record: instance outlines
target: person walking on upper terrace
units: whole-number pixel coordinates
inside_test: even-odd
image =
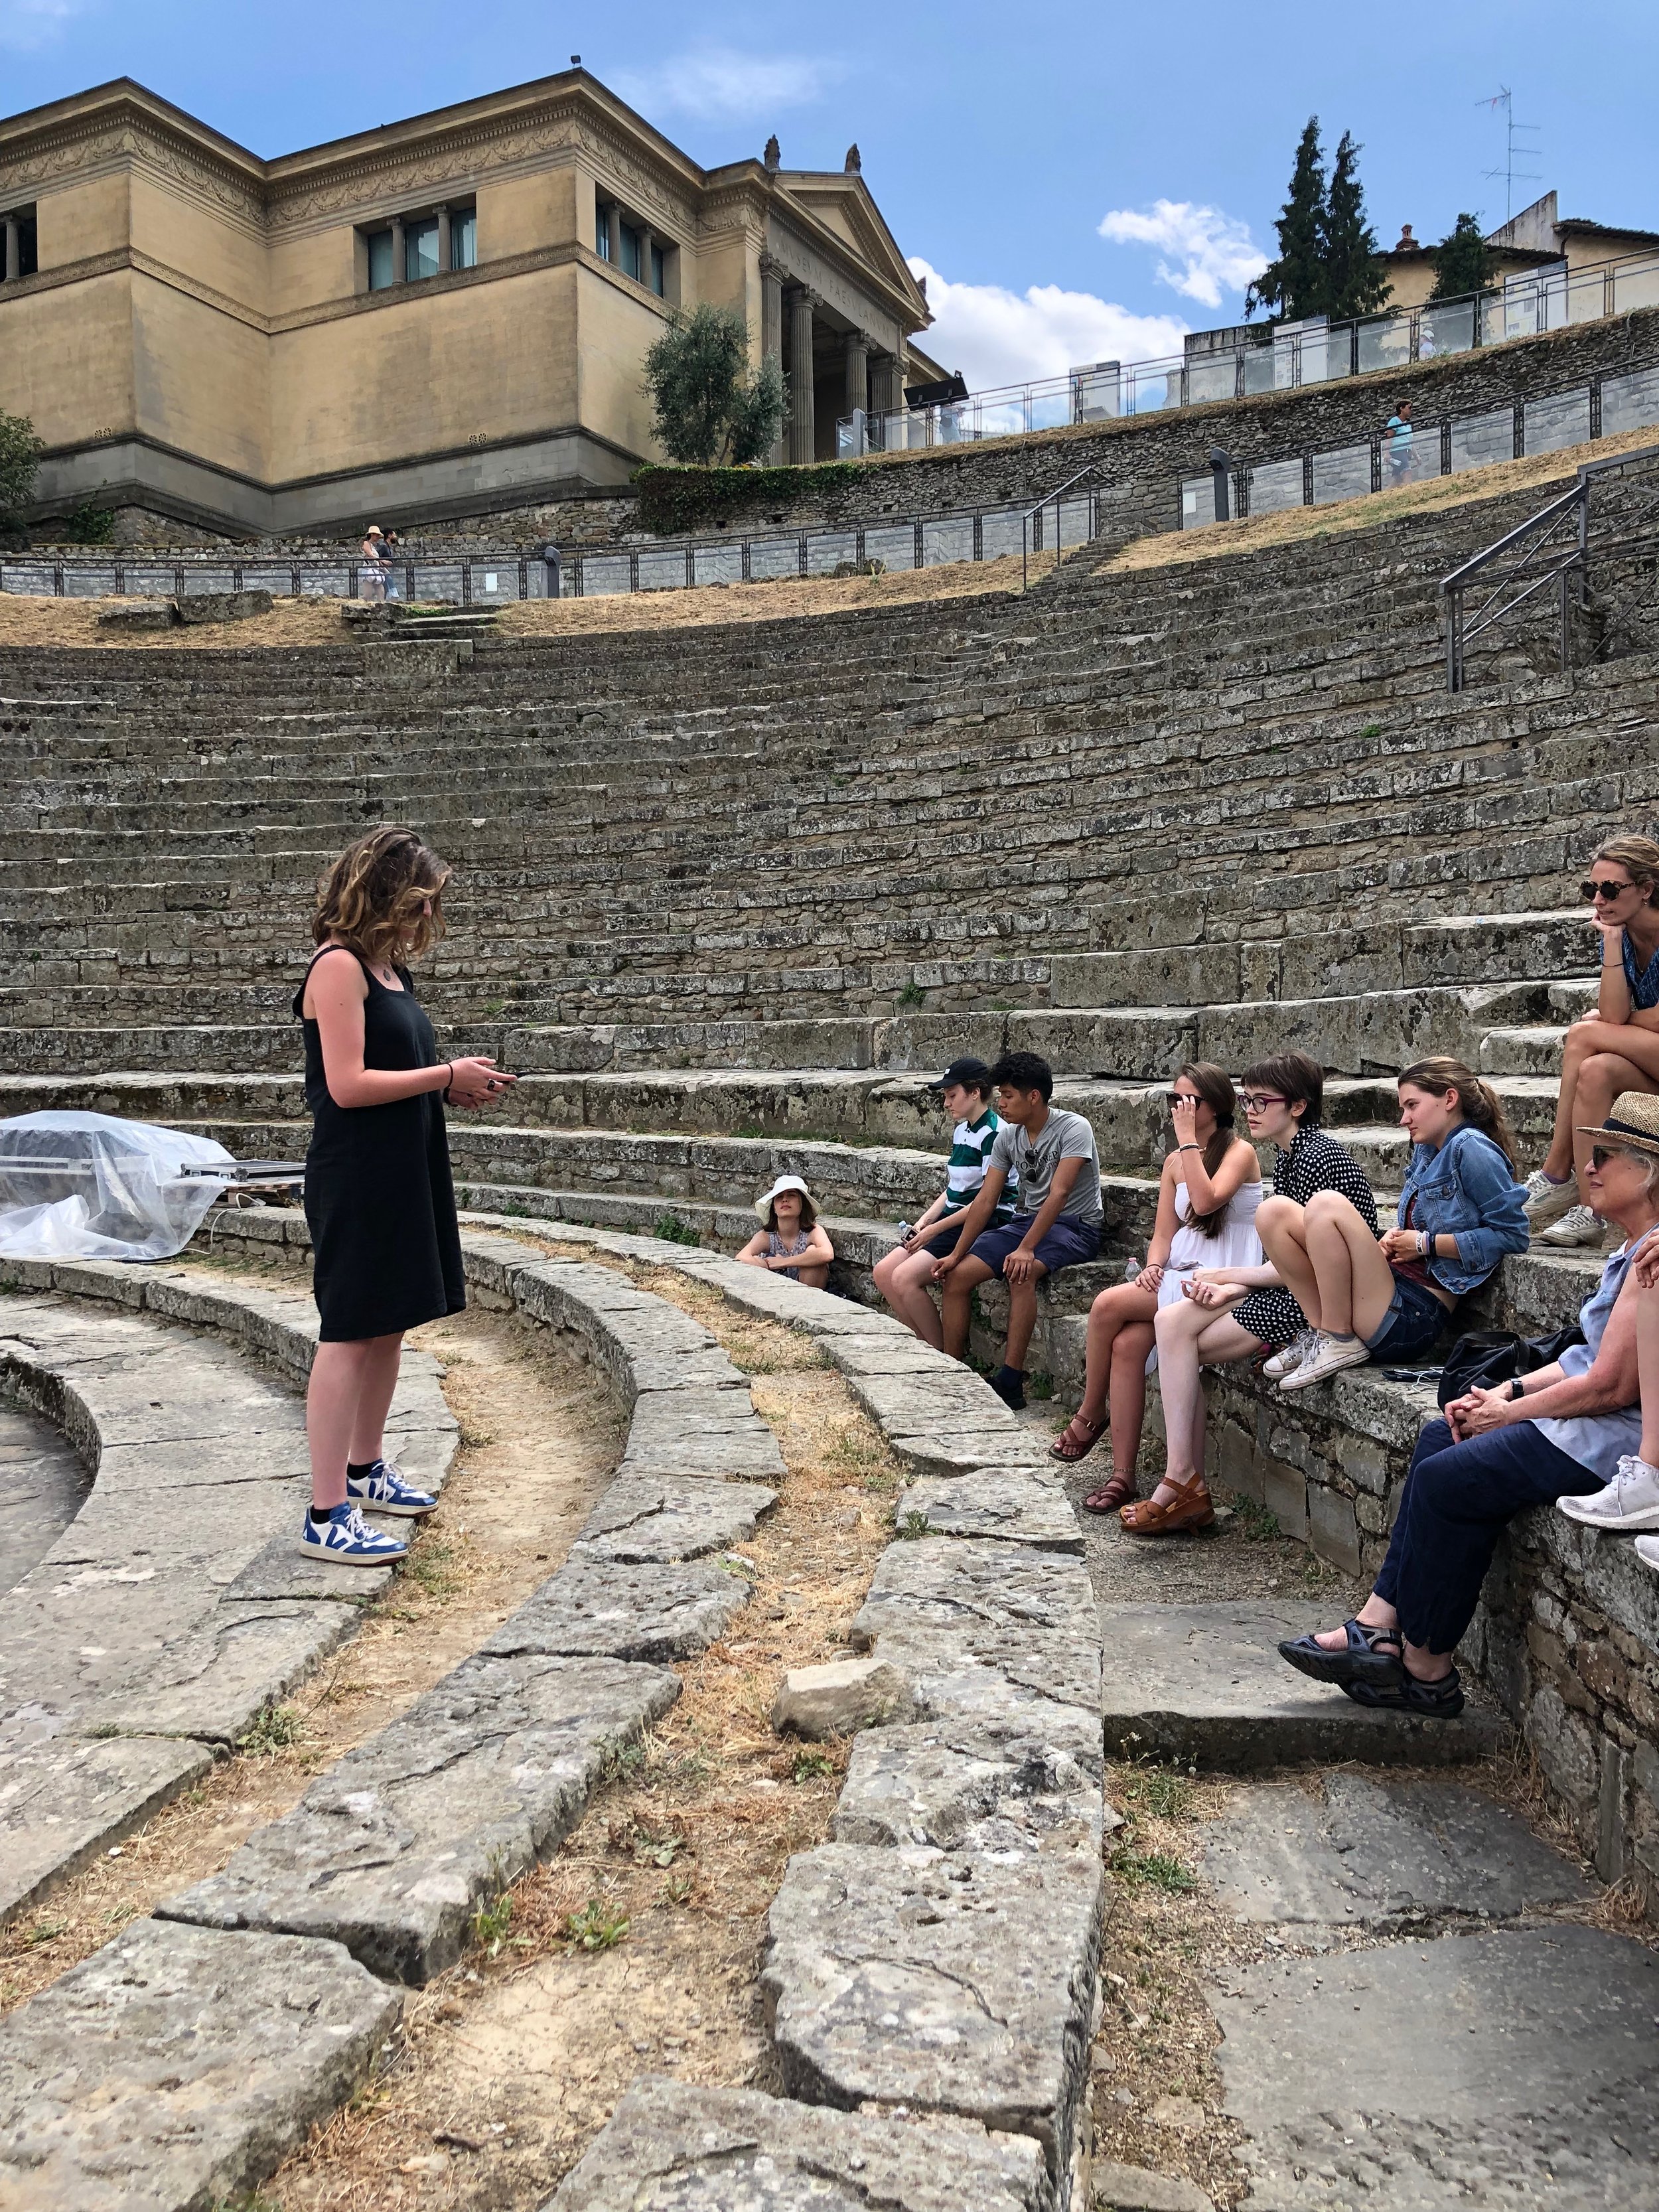
[[[981,1188],[1001,1124],[990,1103],[993,1088],[989,1066],[977,1057],[962,1056],[954,1060],[938,1081],[926,1087],[939,1097],[954,1126],[945,1188],[909,1229],[902,1242],[876,1263],[872,1278],[890,1310],[923,1340],[937,1349],[942,1347],[942,1322],[930,1293],[935,1259],[956,1248],[973,1201]],[[994,1215],[994,1226],[1001,1226],[1013,1216],[1013,1205],[1006,1186]]]
[[[1069,1463],[1085,1457],[1110,1425],[1112,1475],[1083,1500],[1086,1510],[1115,1512],[1133,1496],[1148,1375],[1158,1361],[1153,1328],[1159,1310],[1182,1299],[1187,1280],[1200,1267],[1224,1274],[1230,1267],[1260,1267],[1262,1255],[1253,1222],[1262,1191],[1255,1147],[1237,1132],[1237,1100],[1232,1083],[1220,1067],[1202,1063],[1183,1065],[1167,1098],[1176,1139],[1163,1165],[1155,1221],[1146,1265],[1133,1279],[1100,1291],[1091,1309],[1087,1334],[1085,1388],[1080,1407],[1050,1450],[1053,1458]]]
[[[386,568],[381,558],[381,532],[377,526],[370,526],[359,549],[358,597],[362,602],[382,603],[386,596]]]
[[[755,1210],[764,1225],[736,1255],[740,1262],[775,1272],[811,1288],[824,1288],[835,1255],[831,1242],[817,1219],[816,1205],[804,1180],[797,1176],[783,1175],[755,1201]]]
[[[1407,399],[1400,402],[1385,426],[1386,442],[1383,453],[1389,489],[1402,484],[1410,477],[1414,434],[1412,421],[1412,403]]]
[[[1001,1122],[985,1176],[953,1249],[933,1262],[934,1279],[942,1285],[943,1349],[958,1359],[967,1352],[973,1289],[997,1274],[1008,1287],[1009,1320],[1003,1364],[989,1380],[993,1389],[1016,1410],[1024,1406],[1024,1361],[1035,1325],[1037,1284],[1046,1276],[1070,1265],[1092,1261],[1099,1249],[1103,1211],[1093,1127],[1083,1115],[1050,1106],[1054,1080],[1048,1063],[1031,1053],[1006,1054],[990,1071]],[[1004,1226],[991,1226],[1006,1187],[1017,1183],[1016,1213]]]
[[[1616,1095],[1626,1091],[1659,1091],[1659,842],[1638,834],[1611,838],[1598,850],[1579,889],[1601,943],[1597,1012],[1567,1029],[1553,1137],[1545,1160],[1527,1182],[1527,1217],[1544,1243],[1570,1247],[1597,1244],[1604,1230],[1579,1185],[1589,1141],[1574,1125],[1598,1126]]]
[[[1427,1353],[1461,1297],[1481,1285],[1506,1252],[1524,1252],[1528,1240],[1522,1189],[1513,1179],[1514,1140],[1493,1091],[1459,1061],[1440,1056],[1416,1062],[1398,1078],[1400,1119],[1413,1143],[1395,1226],[1378,1238],[1348,1199],[1323,1193],[1304,1206],[1275,1196],[1259,1209],[1258,1229],[1267,1255],[1292,1291],[1315,1333],[1298,1362],[1277,1378],[1280,1393],[1291,1394],[1373,1358],[1406,1362]]]
[[[1360,1705],[1399,1708],[1429,1718],[1455,1718],[1464,1704],[1454,1656],[1473,1617],[1500,1531],[1525,1508],[1570,1499],[1577,1518],[1590,1519],[1639,1451],[1638,1283],[1632,1263],[1651,1269],[1659,1209],[1659,1098],[1626,1093],[1592,1137],[1583,1173],[1591,1202],[1621,1231],[1624,1241],[1604,1265],[1598,1286],[1579,1311],[1585,1344],[1564,1354],[1560,1362],[1452,1401],[1419,1437],[1383,1565],[1366,1604],[1340,1628],[1279,1643],[1280,1655],[1302,1674],[1339,1687]],[[1619,1525],[1603,1512],[1597,1525]]]
[[[1234,1261],[1224,1266],[1202,1266],[1186,1277],[1179,1297],[1158,1308],[1154,1323],[1167,1454],[1165,1474],[1149,1500],[1134,1503],[1133,1467],[1115,1463],[1113,1484],[1121,1483],[1121,1519],[1131,1534],[1151,1538],[1211,1525],[1214,1512],[1205,1479],[1206,1407],[1200,1367],[1253,1359],[1271,1352],[1263,1371],[1271,1378],[1298,1361],[1311,1339],[1306,1316],[1271,1264]],[[1324,1080],[1322,1069],[1304,1054],[1291,1051],[1255,1063],[1245,1072],[1239,1092],[1252,1144],[1275,1147],[1274,1194],[1302,1207],[1326,1191],[1340,1194],[1375,1234],[1376,1216],[1370,1185],[1356,1158],[1320,1127]]]
[[[451,872],[410,829],[386,826],[361,837],[336,860],[320,884],[313,929],[317,949],[293,1006],[303,1025],[306,1099],[315,1121],[305,1170],[304,1204],[314,1254],[313,1291],[321,1325],[306,1401],[313,1498],[299,1540],[307,1557],[351,1566],[396,1562],[408,1547],[362,1522],[362,1513],[419,1518],[436,1505],[384,1456],[383,1429],[399,1370],[403,1335],[411,1328],[463,1309],[466,1300],[442,1102],[469,1108],[489,1103],[515,1080],[485,1057],[438,1060],[433,1030],[404,963],[422,955],[442,932],[441,896]]]

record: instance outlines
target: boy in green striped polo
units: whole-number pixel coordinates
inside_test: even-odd
[[[874,1281],[891,1310],[926,1343],[942,1348],[941,1316],[929,1292],[934,1260],[954,1249],[966,1216],[983,1180],[1000,1122],[990,1104],[992,1085],[989,1067],[980,1059],[964,1055],[953,1061],[941,1078],[927,1087],[939,1097],[954,1125],[945,1188],[900,1243],[875,1265]],[[999,1224],[1013,1217],[1012,1192],[1006,1189],[994,1217]]]

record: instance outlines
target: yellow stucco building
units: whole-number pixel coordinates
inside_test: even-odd
[[[0,410],[29,416],[46,447],[39,493],[52,511],[94,501],[237,535],[334,530],[364,518],[428,519],[526,505],[620,484],[654,450],[640,364],[674,304],[710,301],[741,309],[756,352],[777,353],[791,379],[792,415],[777,458],[806,461],[834,453],[836,418],[857,405],[901,405],[901,386],[942,373],[914,343],[929,319],[926,301],[849,154],[843,172],[790,171],[776,153],[705,171],[580,67],[275,161],[264,161],[126,79],[0,121]]]

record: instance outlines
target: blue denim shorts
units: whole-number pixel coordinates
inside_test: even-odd
[[[1097,1257],[1103,1225],[1072,1220],[1062,1215],[1053,1223],[1036,1249],[1034,1257],[1049,1274],[1068,1266],[1089,1262]],[[1006,1258],[1019,1246],[1030,1228],[1030,1216],[1024,1216],[983,1233],[975,1241],[970,1255],[985,1262],[1000,1278]]]
[[[1437,1297],[1420,1282],[1396,1275],[1392,1300],[1376,1332],[1368,1341],[1368,1347],[1376,1361],[1404,1362],[1418,1358],[1433,1345],[1450,1316],[1448,1310]]]

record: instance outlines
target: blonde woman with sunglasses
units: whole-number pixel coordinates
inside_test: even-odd
[[[1611,838],[1598,850],[1578,890],[1601,943],[1597,1012],[1567,1029],[1553,1136],[1546,1159],[1527,1181],[1527,1221],[1543,1243],[1571,1248],[1600,1243],[1604,1224],[1587,1199],[1583,1174],[1589,1142],[1582,1127],[1599,1126],[1620,1092],[1659,1092],[1659,842],[1638,834]]]

